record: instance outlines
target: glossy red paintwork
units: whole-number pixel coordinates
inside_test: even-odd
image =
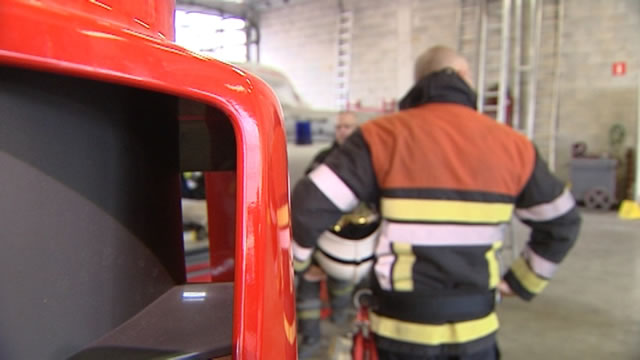
[[[160,0],[101,0],[102,6],[91,0],[1,0],[0,5],[0,64],[57,73],[132,86],[192,99],[221,109],[232,120],[238,143],[236,230],[235,298],[233,339],[235,359],[295,359],[295,319],[290,244],[286,150],[281,111],[273,92],[260,80],[232,66],[191,53],[163,39],[172,35],[173,4]]]
[[[209,273],[201,278],[197,278],[189,281],[194,281],[202,279],[211,282],[218,282],[233,281],[234,273],[235,229],[234,225],[235,221],[236,177],[236,173],[232,171],[214,172],[205,173],[205,182],[207,201],[207,209],[209,229]]]

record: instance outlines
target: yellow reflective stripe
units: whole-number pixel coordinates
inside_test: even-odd
[[[496,255],[496,251],[502,247],[502,242],[498,241],[493,244],[489,250],[485,253],[485,257],[487,261],[488,265],[489,283],[489,289],[494,289],[498,284],[501,278],[500,273],[500,266]]]
[[[526,262],[526,260],[521,257],[515,260],[511,266],[511,270],[517,279],[524,288],[528,291],[533,294],[537,294],[541,292],[548,284],[548,280],[541,278],[532,271],[529,266]]]
[[[475,223],[496,223],[509,221],[512,215],[514,204],[504,203],[492,203],[446,200],[384,198],[383,198],[381,199],[381,211],[384,217],[391,220],[408,221],[421,221]]]
[[[303,271],[308,267],[310,266],[312,260],[310,256],[308,259],[304,261],[300,261],[294,258],[293,261],[294,272],[299,272]]]
[[[412,274],[413,272],[413,268],[416,258],[413,252],[411,244],[407,243],[392,243],[393,251],[396,256],[392,271],[393,290],[398,291],[413,291],[414,286]]]
[[[329,291],[332,295],[339,296],[346,295],[352,293],[355,288],[355,286],[354,285],[350,285],[345,287],[337,288],[332,286],[328,286],[329,290]]]
[[[312,310],[302,310],[297,312],[297,317],[300,319],[306,320],[313,319],[319,319],[321,316],[321,310],[319,309],[314,309]]]
[[[286,315],[283,314],[284,322],[284,329],[286,336],[287,339],[290,344],[294,344],[294,342],[296,338],[296,322],[294,318],[291,322],[288,320]]]
[[[443,344],[457,344],[469,342],[489,335],[497,331],[499,324],[496,314],[492,313],[483,318],[461,322],[451,323],[436,325],[415,323],[398,320],[378,315],[374,313],[370,313],[370,319],[372,331],[381,336],[400,341],[429,346],[435,346]]]

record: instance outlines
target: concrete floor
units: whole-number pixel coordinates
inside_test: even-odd
[[[504,359],[510,360],[599,359],[640,359],[640,222],[618,220],[614,213],[583,213],[583,229],[578,242],[543,294],[529,303],[513,298],[505,299],[498,309],[501,321],[501,329],[499,333],[499,343]],[[527,228],[519,224],[514,224],[514,232],[517,245],[522,246],[527,238]],[[327,324],[323,324],[324,331],[330,336],[346,331]],[[328,346],[320,350],[314,360],[329,359]]]
[[[508,298],[498,307],[502,325],[499,335],[500,346],[505,359],[640,359],[640,222],[619,220],[614,213],[598,214],[583,212],[583,228],[578,242],[544,292],[530,303]],[[516,238],[522,243],[526,238],[526,232],[522,226],[516,226]]]

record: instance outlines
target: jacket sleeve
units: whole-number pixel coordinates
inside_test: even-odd
[[[516,216],[532,229],[530,238],[520,257],[514,261],[506,275],[505,280],[516,294],[526,300],[530,300],[544,289],[560,263],[571,249],[577,239],[581,222],[580,216],[573,197],[568,189],[551,173],[546,164],[536,151],[535,165],[531,176],[516,201]]]
[[[305,175],[307,175],[314,169],[322,163],[324,162],[324,161],[331,151],[333,151],[336,147],[334,144],[332,147],[325,149],[321,151],[317,154],[316,155],[308,166],[305,170]]]
[[[324,231],[332,227],[342,215],[351,212],[362,201],[373,201],[377,193],[377,184],[371,161],[369,149],[361,132],[357,130],[341,147],[331,152],[327,159],[296,184],[292,193],[292,220],[294,268],[297,272],[306,270],[311,261],[311,257],[318,238]]]

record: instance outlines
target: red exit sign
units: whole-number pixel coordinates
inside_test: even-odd
[[[626,62],[614,62],[612,66],[612,75],[615,76],[624,76],[626,73],[627,68],[626,66]]]

